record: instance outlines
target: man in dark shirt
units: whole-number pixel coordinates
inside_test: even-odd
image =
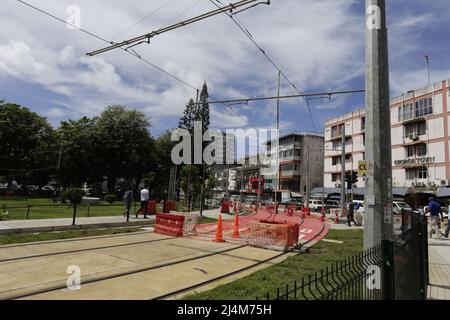
[[[431,197],[427,200],[429,200],[429,206],[428,204],[430,215],[431,223],[431,227],[429,231],[429,236],[431,239],[432,235],[433,229],[438,239],[441,239],[441,234],[439,228],[440,216],[441,212],[441,208],[440,204],[433,198]]]

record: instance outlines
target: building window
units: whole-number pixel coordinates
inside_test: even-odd
[[[427,145],[425,144],[417,144],[419,145],[415,145],[406,147],[406,156],[407,158],[414,157],[419,157],[426,156],[427,154]]]
[[[423,179],[427,179],[428,177],[428,171],[426,167],[421,167],[423,168],[416,168],[406,169],[406,179],[408,180]]]
[[[338,149],[340,145],[341,144],[337,141],[333,141],[332,144],[332,149],[334,150],[338,150]]]
[[[366,119],[367,118],[363,117],[361,119],[361,131],[364,131],[365,129],[366,121],[365,121]]]
[[[399,107],[398,110],[398,122],[402,122],[402,107]]]
[[[332,176],[332,182],[339,182],[340,180],[340,174],[338,173],[333,173]]]
[[[403,108],[403,120],[406,121],[412,119],[414,116],[413,104],[411,103],[407,104],[405,104]]]
[[[416,101],[415,111],[416,117],[420,117],[425,116],[432,114],[433,114],[433,103],[432,98],[427,98]]]
[[[332,165],[335,166],[338,164],[340,158],[338,157],[333,157],[332,160]]]
[[[409,137],[410,135],[417,134],[418,136],[427,134],[426,133],[426,125],[425,121],[421,121],[421,122],[414,123],[406,125],[405,127],[405,131],[406,137]]]

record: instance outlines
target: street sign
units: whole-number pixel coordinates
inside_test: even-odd
[[[361,177],[372,177],[373,175],[373,165],[368,161],[359,161],[358,164],[358,176]]]

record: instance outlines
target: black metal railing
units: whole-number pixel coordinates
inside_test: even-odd
[[[257,299],[278,300],[401,300],[405,299],[412,300],[425,299],[427,295],[428,275],[428,250],[426,217],[413,212],[402,212],[402,224],[399,229],[400,231],[392,241],[384,241],[378,246],[346,259],[333,264],[326,268],[305,277],[297,281],[293,281],[283,287],[267,293],[264,297],[257,297]]]
[[[380,245],[351,257],[333,264],[326,268],[302,278],[300,281],[294,281],[282,288],[278,288],[275,292],[268,292],[265,297],[258,297],[258,299],[277,300],[378,300],[383,299],[383,293],[380,276],[385,260],[383,257],[383,247]]]

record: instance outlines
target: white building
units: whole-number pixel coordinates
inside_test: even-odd
[[[445,80],[424,88],[413,90],[391,99],[391,123],[393,174],[393,187],[438,187],[450,184],[450,107],[448,103],[450,99],[450,80]],[[346,171],[357,170],[358,161],[365,159],[364,147],[365,143],[365,110],[358,110],[354,112],[327,121],[325,127],[325,187],[340,187],[341,179],[341,142],[343,125],[345,125],[346,143]],[[364,187],[363,181],[359,181],[356,187]]]

